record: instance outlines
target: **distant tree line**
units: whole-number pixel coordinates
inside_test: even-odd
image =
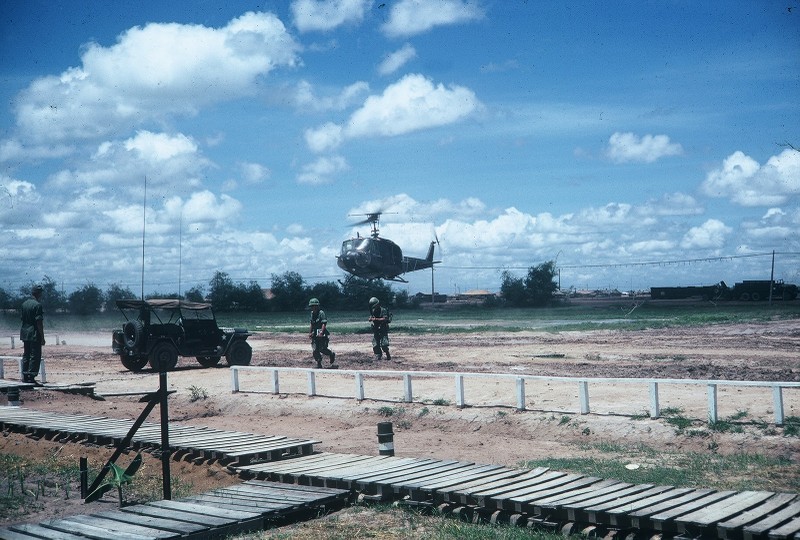
[[[367,308],[370,297],[374,296],[397,309],[419,307],[419,299],[409,296],[408,291],[395,291],[384,281],[353,278],[340,282],[329,281],[310,285],[296,271],[271,275],[272,286],[267,292],[255,281],[235,283],[227,273],[217,271],[209,282],[207,295],[203,286],[193,287],[182,294],[158,292],[150,293],[146,298],[178,298],[189,301],[211,303],[215,311],[277,312],[306,310],[309,298],[316,297],[326,309],[356,310]],[[139,298],[130,289],[117,284],[110,284],[105,291],[90,282],[69,294],[60,291],[52,278],[46,276],[39,284],[43,287],[42,302],[50,312],[66,312],[78,315],[86,315],[113,310],[117,300]],[[557,271],[553,260],[530,268],[525,278],[519,278],[506,271],[501,274],[501,299],[494,302],[516,307],[538,307],[550,305],[558,285],[553,281]],[[13,293],[0,288],[0,310],[18,310],[23,301],[31,295],[32,282]]]

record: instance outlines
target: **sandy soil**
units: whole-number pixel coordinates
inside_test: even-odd
[[[241,392],[231,393],[231,371],[225,367],[203,369],[191,358],[182,358],[176,371],[169,373],[171,419],[196,425],[318,440],[317,451],[377,454],[376,423],[390,420],[394,425],[396,455],[464,460],[514,466],[527,459],[593,455],[591,443],[644,444],[671,452],[749,452],[800,458],[799,438],[783,436],[782,429],[761,425],[774,422],[773,395],[769,388],[719,386],[720,419],[737,416],[744,432],[726,433],[705,430],[707,407],[706,385],[660,384],[661,407],[679,408],[684,416],[695,419],[702,436],[679,435],[666,421],[647,418],[648,385],[607,381],[590,384],[591,414],[580,415],[577,382],[533,381],[526,382],[526,411],[516,411],[516,380],[474,376],[465,379],[466,408],[455,408],[454,376],[414,379],[414,403],[403,403],[402,377],[365,375],[366,400],[356,402],[354,376],[349,370],[429,371],[601,378],[644,378],[713,380],[800,381],[800,327],[797,321],[774,321],[756,324],[732,324],[660,330],[573,332],[503,332],[429,336],[392,334],[392,362],[373,363],[368,335],[332,335],[331,344],[341,369],[316,372],[316,396],[308,396],[308,378],[305,372],[282,372],[280,394],[273,394],[269,372],[253,370],[240,373]],[[98,394],[156,390],[159,377],[148,369],[136,374],[126,371],[110,350],[110,335],[63,333],[45,347],[47,383],[95,382]],[[110,397],[103,401],[41,389],[23,394],[23,406],[43,410],[135,419],[142,407],[134,397]],[[310,348],[304,336],[296,334],[258,334],[250,337],[254,366],[312,367]],[[31,455],[53,453],[52,443],[6,434],[0,438],[0,452]],[[195,469],[180,472],[199,487],[231,481],[221,470]],[[800,416],[800,387],[783,390],[786,416]],[[21,352],[4,339],[0,343],[0,355],[18,356]],[[18,377],[16,362],[5,360],[6,379]],[[67,452],[86,454],[69,446]]]

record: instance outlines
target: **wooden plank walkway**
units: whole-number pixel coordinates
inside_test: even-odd
[[[155,539],[222,539],[234,534],[257,532],[285,522],[314,516],[320,513],[337,510],[346,504],[350,493],[345,490],[300,486],[253,480],[237,485],[174,501],[165,500],[124,507],[120,509],[49,520],[34,524],[17,524],[0,530],[0,540],[22,540],[45,539],[59,540],[96,539],[144,540]]]
[[[318,453],[282,461],[230,467],[244,477],[349,490],[382,500],[404,500],[412,504],[434,506],[481,514],[516,523],[525,522],[563,525],[573,523],[600,526],[610,530],[647,532],[667,538],[778,539],[800,539],[800,496],[796,493],[776,493],[760,491],[722,491],[642,484],[638,485],[612,480],[539,468],[531,470],[455,461],[348,454]]]
[[[320,441],[219,430],[205,427],[192,426],[170,423],[169,432],[170,447],[176,459],[191,459],[199,463],[204,461],[215,460],[225,464],[245,465],[249,463],[283,459],[290,456],[307,455],[313,453],[313,445]],[[82,415],[45,412],[19,407],[0,407],[0,428],[66,442],[85,442],[103,445],[118,444],[127,434],[134,421]],[[136,433],[131,444],[132,449],[152,450],[161,448],[160,424],[145,422]]]

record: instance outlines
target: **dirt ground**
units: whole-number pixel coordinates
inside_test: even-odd
[[[450,335],[392,335],[392,362],[373,363],[368,335],[332,335],[331,342],[340,369],[316,372],[316,396],[309,396],[306,372],[280,372],[280,393],[273,395],[271,374],[263,369],[240,372],[240,393],[231,393],[231,371],[225,367],[202,369],[192,358],[182,358],[176,371],[169,373],[171,420],[214,428],[314,439],[316,451],[378,454],[376,424],[383,421],[393,421],[396,455],[459,460],[515,466],[524,460],[551,457],[586,457],[598,452],[591,443],[642,444],[669,452],[755,453],[800,459],[800,438],[785,436],[774,424],[773,391],[768,387],[718,386],[719,419],[734,418],[744,427],[739,433],[710,431],[703,436],[680,435],[668,422],[647,417],[649,402],[647,383],[630,384],[615,379],[646,378],[734,381],[800,381],[800,325],[797,320],[636,331],[542,332],[487,332]],[[49,334],[45,354],[47,383],[58,384],[95,382],[98,394],[157,390],[158,376],[148,369],[136,374],[126,371],[110,350],[110,334]],[[591,414],[580,415],[577,381],[527,380],[525,411],[517,411],[515,378],[465,377],[465,408],[456,408],[454,376],[414,377],[413,403],[404,403],[402,378],[367,373],[371,370],[458,372],[614,379],[589,383]],[[136,418],[143,407],[134,397],[109,397],[104,401],[43,389],[22,393],[24,408],[122,418]],[[253,366],[312,367],[310,348],[303,334],[269,334],[252,335]],[[708,404],[707,385],[673,382],[659,384],[660,405],[696,420],[697,429],[704,430]],[[56,451],[73,456],[90,454],[90,460],[101,461],[108,450],[70,444],[63,448],[53,443],[4,432],[0,438],[0,453],[47,457]],[[195,467],[182,462],[173,466],[173,473],[203,491],[234,481],[221,467]],[[800,388],[788,388],[782,392],[786,416],[800,417]],[[25,521],[80,510],[74,500],[67,509],[53,504]],[[354,375],[348,370],[364,370],[365,401],[356,401]],[[19,342],[12,351],[9,338],[1,337],[0,355],[20,356]],[[5,360],[5,378],[18,378],[17,362]],[[150,457],[150,467],[158,468],[157,460]],[[159,421],[155,410],[149,421]]]

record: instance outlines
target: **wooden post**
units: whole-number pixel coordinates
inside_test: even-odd
[[[232,393],[239,393],[239,369],[235,366],[231,368],[231,381]]]
[[[316,394],[315,372],[313,370],[309,370],[307,374],[308,378],[308,389],[307,396],[315,396]]]
[[[404,402],[408,403],[412,402],[413,399],[411,374],[407,373],[403,373],[404,391]]]
[[[462,408],[465,406],[464,391],[464,379],[463,375],[456,375],[455,381],[456,387],[456,404],[458,408]]]
[[[363,373],[358,371],[355,375],[355,387],[356,397],[357,401],[364,401],[364,392]]]
[[[275,394],[279,394],[280,391],[279,386],[279,373],[277,369],[273,369],[271,370],[272,374],[272,393]]]
[[[782,387],[775,385],[772,390],[773,390],[774,416],[776,425],[783,425],[785,421],[784,415],[784,411],[782,391]]]
[[[579,381],[579,390],[580,412],[582,414],[589,414],[590,410],[589,401],[588,385],[588,381]]]
[[[660,410],[658,388],[658,382],[650,382],[650,418],[656,419],[660,417]]]
[[[717,398],[717,384],[708,384],[707,390],[708,410],[708,423],[715,423],[718,421]]]
[[[522,376],[516,379],[517,401],[517,409],[523,412],[526,408],[525,397],[525,380]]]

